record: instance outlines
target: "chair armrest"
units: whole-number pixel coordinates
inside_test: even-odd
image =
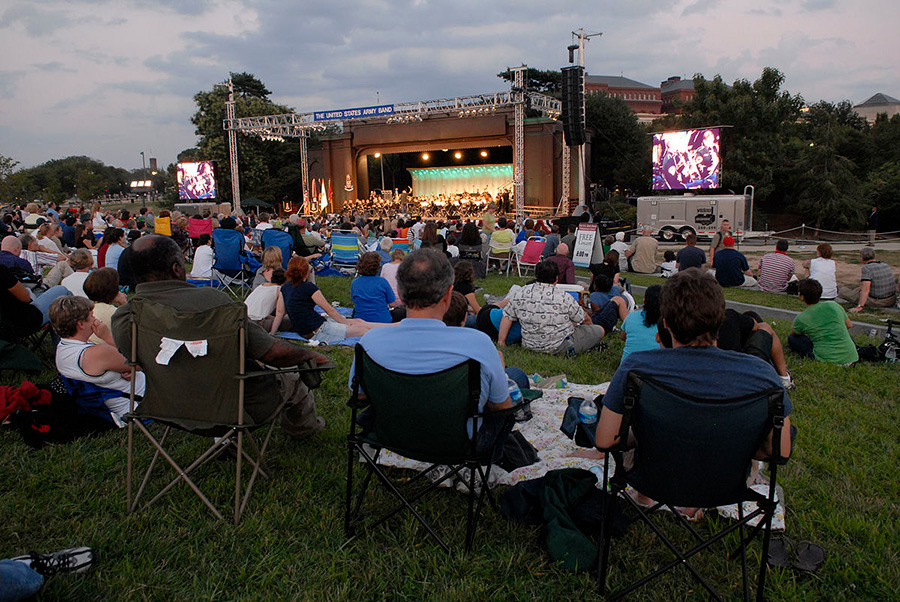
[[[294,372],[301,373],[324,372],[337,366],[334,362],[330,361],[324,364],[319,364],[313,367],[290,366],[279,368],[273,368],[248,372],[242,375],[234,375],[238,379],[244,379],[268,375]]]
[[[499,416],[513,415],[519,410],[523,408],[529,408],[531,403],[535,400],[543,396],[543,392],[538,390],[526,389],[521,391],[523,395],[523,401],[519,404],[512,407],[500,410],[496,410],[479,412],[473,415],[472,418],[484,418],[490,416],[496,417]]]

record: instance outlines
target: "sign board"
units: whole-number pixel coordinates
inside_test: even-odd
[[[593,251],[595,238],[597,235],[597,225],[590,223],[580,223],[577,228],[575,246],[573,256],[573,263],[579,267],[589,267]]]
[[[394,114],[394,104],[389,105],[385,105],[329,111],[314,112],[314,121],[325,121],[340,120],[354,118],[377,117]]]

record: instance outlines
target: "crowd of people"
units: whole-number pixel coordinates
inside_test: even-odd
[[[186,279],[211,279],[215,250],[208,232],[191,238],[188,218],[210,219],[213,227],[241,232],[243,252],[260,260],[247,298],[248,356],[275,367],[328,358],[273,336],[286,331],[329,345],[357,337],[369,355],[390,370],[414,373],[437,372],[471,357],[482,365],[480,409],[495,410],[511,407],[509,378],[522,388],[529,385],[523,371],[506,365],[502,349],[517,343],[530,352],[567,357],[605,349],[613,332],[626,342],[608,394],[603,397],[597,443],[613,444],[621,418],[624,378],[635,369],[686,388],[692,395],[714,397],[725,390],[735,395],[774,385],[793,388],[781,340],[759,315],[726,310],[722,288],[741,287],[798,294],[808,308],[796,317],[786,346],[802,356],[839,364],[853,364],[860,358],[849,334],[847,312],[834,300],[847,299],[851,312],[896,306],[898,289],[890,267],[876,260],[873,247],[862,248],[860,287],[838,287],[831,245],[821,243],[815,258],[796,265],[784,240],[761,259],[755,272],[739,251],[725,221],[706,253],[691,234],[682,250],[667,253],[658,265],[658,244],[649,226],[629,245],[621,234],[605,239],[591,266],[587,295],[565,287],[575,284],[574,228],[553,226],[543,232],[529,219],[518,230],[488,202],[479,208],[480,225],[474,221],[372,216],[357,206],[317,223],[292,214],[282,221],[267,215],[184,216],[176,212],[143,210],[138,213],[101,211],[100,206],[61,213],[52,203],[43,209],[31,204],[3,216],[0,246],[0,339],[13,342],[52,325],[58,373],[111,392],[93,412],[121,427],[132,384],[140,396],[147,384],[140,370],[132,383],[129,365],[131,299],[150,299],[182,312],[236,302],[216,288],[193,286]],[[287,398],[280,425],[289,436],[304,438],[326,427],[309,388],[280,374],[277,383],[247,383],[247,412],[261,416]],[[331,303],[316,283],[316,268],[329,251],[328,236],[331,229],[356,233],[361,248],[350,288],[352,315]],[[512,287],[504,297],[479,299],[478,283],[496,258],[509,260],[537,237],[544,244],[530,283]],[[647,287],[641,306],[629,292],[628,272],[667,275],[664,284]],[[478,442],[499,447],[512,428],[509,420],[483,421]],[[294,240],[292,256],[285,258],[280,247],[262,247],[260,233],[272,228],[285,228]]]

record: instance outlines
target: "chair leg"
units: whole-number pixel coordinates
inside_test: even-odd
[[[239,522],[241,507],[241,488],[240,490],[243,456],[243,428],[237,431],[237,447],[236,464],[235,487],[234,518],[234,523],[236,526]]]
[[[355,446],[348,436],[348,452],[347,475],[345,510],[345,518],[344,522],[345,536],[349,538],[353,535],[351,528],[351,517],[352,495]]]
[[[614,488],[604,504],[603,515],[601,522],[600,544],[598,552],[598,564],[597,581],[600,595],[604,595],[606,591],[606,583],[609,565],[609,552],[611,547],[612,531],[612,522],[618,502],[618,491]]]

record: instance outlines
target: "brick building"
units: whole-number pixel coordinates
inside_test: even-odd
[[[668,114],[681,114],[680,105],[690,101],[694,95],[694,85],[692,79],[687,80],[683,80],[678,76],[673,76],[660,83],[661,101],[661,112]]]
[[[900,113],[900,100],[879,92],[862,103],[854,106],[854,110],[861,116],[865,118],[870,124],[875,122],[877,115],[885,112],[889,118],[896,114]]]
[[[612,76],[586,75],[585,80],[585,88],[586,94],[598,93],[602,92],[614,97],[622,98],[642,123],[648,123],[660,116],[662,103],[660,89],[622,76]]]

